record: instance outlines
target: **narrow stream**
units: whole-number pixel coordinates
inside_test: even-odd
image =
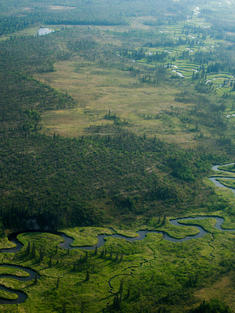
[[[0,264],[0,267],[3,267],[14,268],[25,272],[29,275],[25,276],[19,276],[11,274],[0,274],[0,278],[7,278],[14,279],[16,280],[25,282],[26,281],[30,281],[40,276],[38,273],[30,268],[24,267],[19,265],[7,264]],[[17,304],[25,302],[27,298],[27,294],[23,291],[11,288],[9,288],[3,285],[0,285],[0,290],[3,290],[12,294],[17,295],[17,299],[8,299],[0,298],[0,304]]]
[[[202,220],[212,218],[216,219],[215,228],[221,231],[226,231],[235,232],[235,229],[225,229],[221,227],[224,221],[223,217],[208,215],[203,216],[198,216],[178,218],[169,220],[171,224],[175,226],[186,227],[194,226],[198,229],[198,233],[194,235],[190,235],[180,239],[175,238],[163,231],[153,230],[141,230],[137,232],[138,236],[136,237],[128,237],[123,235],[117,234],[99,234],[97,237],[97,244],[92,246],[73,246],[74,239],[61,232],[53,232],[47,231],[48,233],[52,233],[60,236],[63,240],[63,242],[59,244],[59,247],[65,249],[73,249],[94,250],[97,248],[104,246],[106,238],[111,237],[125,240],[129,242],[139,241],[144,239],[148,233],[159,233],[163,235],[163,239],[176,243],[180,242],[184,242],[190,240],[200,238],[204,236],[208,233],[202,226],[195,224],[191,223],[188,224],[184,223],[188,220]],[[0,274],[0,278],[12,278],[21,281],[27,281],[32,280],[40,276],[37,272],[31,269],[22,266],[10,264],[1,264],[0,267],[9,267],[18,269],[24,271],[30,275],[26,276],[18,276],[10,274]],[[17,299],[10,299],[0,298],[0,304],[18,304],[24,302],[27,298],[27,294],[22,291],[6,287],[4,285],[0,285],[0,289],[17,295]],[[15,233],[10,235],[9,235],[8,239],[15,244],[15,247],[9,248],[0,249],[0,253],[15,253],[19,251],[23,248],[23,244],[16,237],[21,233]],[[217,181],[218,178],[229,178],[227,177],[220,177],[214,176],[209,178],[216,186],[229,189],[235,194],[235,189],[231,187],[226,186]],[[219,171],[218,167],[221,165],[217,165],[212,168],[215,171]],[[25,231],[28,232],[36,232],[34,231]],[[221,172],[228,173],[225,171],[220,171]],[[232,163],[225,165],[231,165]]]
[[[235,190],[234,188],[223,185],[222,183],[217,180],[223,178],[224,179],[235,180],[235,177],[231,177],[225,176],[227,177],[218,176],[214,176],[209,178],[217,187],[229,189],[235,194]],[[216,165],[212,167],[212,170],[223,173],[230,173],[224,170],[219,170],[219,167],[222,165]],[[225,164],[224,166],[234,165],[235,163],[228,163],[230,164]]]

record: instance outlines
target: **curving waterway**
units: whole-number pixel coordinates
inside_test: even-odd
[[[222,183],[217,180],[220,179],[221,179],[221,178],[225,180],[235,180],[235,179],[234,175],[233,177],[229,177],[227,174],[226,177],[217,176],[213,175],[215,176],[209,178],[217,187],[229,189],[235,194],[235,190],[234,188],[223,185]],[[230,172],[223,170],[219,170],[219,167],[222,165],[216,165],[212,167],[212,171],[213,169],[216,173],[217,172],[228,174]],[[234,165],[235,163],[228,163],[230,164],[226,164],[225,166]]]
[[[198,220],[202,220],[212,218],[216,219],[216,223],[214,227],[221,231],[226,231],[235,232],[235,229],[226,229],[222,227],[223,221],[224,223],[224,218],[222,217],[210,215],[206,215],[202,216],[185,217],[181,218],[171,219],[169,221],[172,225],[177,226],[184,227],[193,226],[198,229],[198,234],[190,235],[180,239],[172,237],[167,233],[163,231],[153,230],[141,230],[137,232],[138,236],[134,237],[128,237],[123,235],[117,234],[99,234],[97,237],[97,244],[92,246],[73,246],[74,239],[61,232],[54,232],[46,231],[60,236],[63,240],[63,242],[59,244],[59,247],[66,249],[73,249],[94,250],[104,245],[106,238],[110,237],[122,239],[131,242],[142,240],[150,233],[161,233],[164,239],[175,243],[182,242],[203,237],[209,233],[201,226],[196,224],[190,223],[186,223],[188,219],[189,221]],[[26,272],[28,276],[20,276],[9,274],[0,274],[0,278],[10,278],[15,279],[21,281],[29,281],[37,278],[39,275],[36,271],[22,266],[10,264],[0,264],[0,267],[4,267],[14,268]],[[0,298],[0,304],[18,304],[24,302],[27,298],[27,294],[22,291],[10,288],[0,284],[0,290],[3,290],[13,294],[17,295],[17,299],[10,299]],[[23,244],[16,237],[21,233],[14,233],[9,235],[8,239],[15,244],[15,247],[9,248],[0,249],[0,253],[15,253],[19,251],[23,248]],[[216,186],[229,189],[235,194],[235,189],[224,185],[216,179],[221,178],[235,179],[234,177],[228,177],[214,176],[209,178]],[[228,173],[217,168],[221,165],[216,165],[211,168],[215,171],[220,171],[220,173]],[[225,165],[231,165],[230,163]],[[36,232],[42,232],[41,230]],[[25,231],[28,232],[33,232],[31,231]]]
[[[40,276],[37,272],[30,268],[24,267],[19,265],[7,264],[0,264],[0,267],[4,267],[12,268],[26,272],[29,275],[25,276],[21,276],[9,274],[0,274],[0,278],[9,278],[24,282],[33,280]],[[24,302],[27,298],[28,297],[26,293],[20,290],[15,289],[6,287],[6,286],[0,284],[0,289],[12,294],[17,295],[17,299],[8,299],[0,298],[0,304],[18,304]]]

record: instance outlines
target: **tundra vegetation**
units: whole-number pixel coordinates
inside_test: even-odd
[[[234,291],[234,233],[218,231],[213,218],[187,222],[200,225],[209,232],[203,238],[174,243],[164,240],[161,234],[148,234],[144,240],[134,242],[108,237],[104,246],[89,252],[77,249],[67,251],[59,247],[61,237],[52,232],[61,231],[76,239],[74,245],[95,245],[99,233],[117,233],[134,237],[139,229],[160,229],[177,238],[195,234],[198,229],[192,226],[175,227],[169,223],[169,218],[202,215],[225,217],[224,228],[235,228],[235,207],[234,194],[228,189],[219,189],[207,178],[212,175],[220,176],[219,181],[225,186],[234,188],[234,164],[224,165],[235,161],[235,23],[235,2],[204,1],[140,0],[120,1],[58,1],[14,0],[9,2],[2,0],[0,6],[0,203],[1,248],[13,247],[13,243],[6,238],[12,232],[21,232],[18,238],[24,245],[20,251],[13,253],[1,253],[0,278],[0,285],[23,291],[29,296],[22,304],[0,304],[0,312],[155,312],[231,312],[235,310]],[[39,275],[32,281],[18,281],[3,274],[27,276],[23,269],[10,268],[6,264],[15,264],[34,269]],[[0,298],[16,299],[16,295],[1,288]],[[37,32],[41,26],[54,31],[42,37]],[[213,164],[221,164],[217,173],[211,170]],[[38,233],[25,231],[39,229]]]

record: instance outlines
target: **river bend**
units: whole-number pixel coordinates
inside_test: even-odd
[[[183,242],[194,239],[200,238],[204,236],[208,233],[202,226],[195,224],[191,223],[186,223],[187,220],[202,220],[211,218],[215,218],[216,220],[215,228],[221,231],[226,231],[235,232],[235,229],[224,229],[222,226],[225,218],[217,216],[209,215],[205,215],[201,216],[196,216],[171,219],[169,221],[173,226],[187,227],[192,226],[198,228],[198,234],[190,235],[180,239],[174,238],[164,231],[156,230],[143,230],[137,231],[138,237],[128,237],[123,235],[117,234],[99,234],[97,237],[97,244],[92,246],[73,246],[74,239],[61,232],[47,232],[55,234],[59,236],[63,239],[63,242],[59,244],[59,247],[65,249],[73,249],[94,250],[100,247],[104,246],[106,238],[111,237],[125,240],[129,242],[133,242],[141,240],[145,238],[147,234],[152,233],[159,233],[163,235],[163,239],[176,243]],[[21,281],[27,281],[35,279],[40,276],[37,272],[29,268],[24,267],[19,265],[9,264],[0,264],[1,267],[7,267],[14,268],[25,271],[29,276],[18,276],[10,274],[0,274],[0,278],[12,278]],[[17,299],[10,299],[0,298],[0,304],[18,304],[24,302],[27,298],[27,294],[22,291],[10,288],[0,284],[0,289],[17,295]],[[23,248],[23,244],[16,237],[21,233],[14,233],[9,235],[8,239],[15,244],[15,247],[11,248],[0,249],[0,253],[15,253],[19,251]],[[229,189],[235,194],[235,189],[224,185],[217,180],[219,178],[227,178],[232,179],[229,177],[214,176],[209,178],[216,186]],[[216,165],[211,168],[215,171],[219,171],[218,166],[220,165]],[[228,172],[220,170],[220,173],[226,173]],[[225,165],[231,165],[232,163]],[[231,178],[235,179],[234,177]]]

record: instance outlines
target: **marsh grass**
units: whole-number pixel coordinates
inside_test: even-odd
[[[159,135],[159,137],[171,141],[176,141],[182,143],[193,143],[193,137],[192,133],[185,131],[182,123],[176,117],[175,119],[164,116],[163,111],[169,110],[173,107],[189,108],[190,104],[186,105],[175,101],[175,95],[177,91],[174,87],[170,87],[166,85],[161,87],[155,87],[140,83],[128,72],[112,68],[105,69],[93,63],[88,63],[81,58],[71,61],[66,61],[58,63],[55,67],[55,72],[35,76],[55,88],[68,93],[76,100],[77,107],[73,109],[50,111],[43,113],[42,120],[43,131],[47,133],[58,133],[64,136],[71,137],[82,135],[87,135],[87,131],[89,127],[110,125],[114,122],[103,117],[109,112],[117,115],[120,120],[128,122],[127,127],[138,134],[145,134],[151,136]],[[154,117],[150,120],[146,116]],[[162,117],[157,117],[160,113]]]
[[[105,246],[98,249],[97,254],[93,251],[87,253],[80,250],[67,251],[56,247],[61,240],[58,236],[46,233],[28,233],[20,235],[20,240],[26,244],[30,241],[36,248],[36,257],[29,257],[25,255],[25,248],[15,256],[6,254],[3,261],[14,261],[37,270],[41,275],[36,284],[32,282],[18,282],[12,279],[2,279],[1,282],[10,287],[25,290],[29,297],[26,302],[17,306],[21,310],[25,312],[59,312],[64,308],[73,312],[80,312],[82,306],[85,306],[87,312],[100,312],[108,303],[112,303],[113,295],[120,287],[120,280],[124,279],[124,295],[135,283],[137,288],[144,288],[142,284],[152,275],[162,276],[160,281],[170,282],[178,288],[179,281],[175,278],[175,272],[180,270],[181,280],[187,280],[189,268],[194,271],[202,271],[207,268],[206,280],[211,279],[217,280],[217,278],[211,278],[212,273],[216,270],[218,271],[218,282],[221,278],[219,273],[224,267],[220,263],[224,256],[231,257],[232,234],[215,231],[213,242],[210,233],[202,238],[181,243],[174,243],[163,240],[161,234],[148,234],[144,240],[131,243],[121,239],[107,238]],[[94,243],[96,235],[101,232],[110,232],[109,228],[97,228],[78,228],[63,230],[69,235],[74,236],[78,244],[87,243]],[[170,233],[182,237],[190,233],[195,233],[192,227],[177,227],[177,230],[167,223],[165,229]],[[210,298],[212,288],[202,288],[195,295],[199,302],[205,294]],[[209,230],[213,231],[214,219],[203,221],[196,222]],[[16,312],[16,305],[1,305],[1,312]],[[223,291],[221,286],[221,294],[229,304],[232,299],[228,294],[227,290]],[[44,254],[42,261],[38,261],[40,248],[43,248]],[[206,283],[202,277],[199,287]],[[175,312],[180,312],[179,306],[175,305]],[[87,270],[89,274],[89,280],[86,281]],[[125,235],[128,231],[122,230]],[[118,233],[122,232],[115,228]]]

